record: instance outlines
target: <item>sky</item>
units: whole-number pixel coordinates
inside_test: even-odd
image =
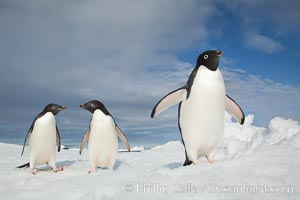
[[[87,111],[79,109],[78,105],[94,99],[102,101],[106,106],[130,140],[147,140],[150,144],[180,138],[177,128],[177,107],[172,108],[155,119],[150,119],[151,110],[158,100],[167,93],[185,84],[195,64],[197,56],[202,52],[209,49],[219,49],[224,52],[219,65],[225,81],[227,93],[238,102],[246,114],[255,114],[254,124],[267,127],[270,120],[276,116],[280,116],[300,121],[300,81],[299,77],[300,45],[300,2],[296,0],[255,0],[251,1],[237,0],[193,0],[189,1],[157,0],[148,1],[132,0],[91,1],[71,0],[34,1],[0,0],[0,110],[0,141],[6,138],[16,137],[19,142],[23,139],[33,119],[43,108],[46,104],[53,102],[70,107],[56,117],[63,140],[68,141],[83,135],[91,116]],[[146,136],[152,136],[148,141]]]

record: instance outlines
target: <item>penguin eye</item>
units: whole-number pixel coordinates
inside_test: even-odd
[[[57,108],[54,106],[52,106],[51,109],[54,110]]]
[[[204,55],[204,59],[208,59],[208,55]]]
[[[94,107],[92,108],[96,107],[95,104],[91,104],[91,107]]]

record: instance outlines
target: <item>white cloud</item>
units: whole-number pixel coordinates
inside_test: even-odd
[[[207,23],[218,11],[212,1],[161,1],[119,1],[38,1],[26,2],[2,1],[0,8],[0,23],[1,27],[0,38],[1,47],[0,51],[1,59],[0,87],[2,95],[0,102],[0,107],[3,113],[11,113],[11,116],[2,116],[1,120],[11,123],[18,121],[27,124],[31,123],[33,114],[39,112],[42,107],[50,101],[68,105],[70,109],[59,116],[66,129],[85,129],[89,119],[89,114],[77,108],[78,104],[91,99],[100,99],[115,116],[121,127],[128,130],[150,131],[159,133],[169,128],[177,129],[177,112],[175,108],[161,115],[159,119],[151,120],[150,115],[152,109],[156,102],[165,94],[185,84],[194,64],[181,62],[176,55],[178,51],[204,46],[210,38]],[[269,120],[274,112],[278,117],[278,110],[284,114],[299,117],[294,109],[298,104],[294,97],[299,97],[299,89],[271,82],[259,77],[249,75],[243,71],[223,70],[229,94],[233,97],[244,107],[246,112],[252,112],[262,120]],[[282,48],[281,44],[265,36],[258,35],[258,40],[267,41],[269,48],[273,52]],[[281,103],[282,99],[276,98],[278,94],[284,95],[286,104]],[[223,63],[229,64],[235,61],[228,57]]]
[[[237,101],[243,109],[246,115],[250,114],[254,114],[256,118],[254,123],[259,125],[266,126],[267,124],[273,117],[278,116],[299,120],[300,118],[298,108],[300,104],[298,100],[300,97],[300,88],[279,83],[264,78],[259,76],[252,75],[245,71],[240,69],[232,69],[222,67],[221,69],[225,82],[227,93],[229,95]],[[127,109],[123,110],[121,116],[127,116],[125,117],[121,117],[126,127],[139,127],[140,130],[146,130],[150,128],[154,132],[159,133],[167,127],[171,130],[176,131],[177,127],[177,106],[175,106],[171,109],[166,111],[153,120],[149,120],[151,110],[158,100],[168,93],[180,87],[185,84],[194,66],[188,63],[180,63],[179,61],[177,67],[174,67],[173,70],[164,72],[150,72],[144,73],[131,89],[131,91],[125,91],[130,95],[128,102],[132,103]],[[134,112],[130,113],[130,109],[134,109],[134,102],[143,102],[144,104],[143,108],[137,109]],[[144,90],[146,92],[139,93]],[[140,123],[134,123],[138,121]]]
[[[1,27],[0,38],[1,47],[0,52],[1,58],[0,89],[3,96],[0,100],[0,107],[3,112],[12,114],[1,118],[10,124],[18,122],[26,124],[30,123],[34,114],[39,112],[46,103],[53,102],[69,105],[70,109],[59,116],[67,129],[76,129],[88,121],[88,115],[83,111],[76,109],[79,103],[93,99],[101,99],[125,129],[153,125],[148,123],[151,110],[160,93],[161,88],[169,89],[178,84],[180,74],[165,72],[167,68],[173,67],[178,68],[177,52],[188,49],[206,42],[209,37],[206,22],[217,10],[211,1],[179,1],[175,3],[171,0],[162,2],[158,0],[150,1],[78,1],[35,1],[23,2],[6,0],[0,2],[0,23]],[[171,80],[176,75],[176,81]],[[157,72],[164,71],[163,75]]]
[[[237,100],[244,109],[247,114],[252,113],[256,116],[256,123],[265,126],[267,122],[271,119],[276,116],[282,116],[288,118],[292,118],[298,120],[300,119],[298,108],[300,105],[299,101],[296,100],[300,98],[300,88],[298,87],[283,84],[279,83],[273,81],[262,77],[249,74],[243,71],[237,71],[226,68],[222,70],[227,90],[227,93]]]
[[[2,57],[1,62],[4,67],[1,77],[1,85],[11,84],[36,86],[42,89],[50,89],[59,87],[63,85],[65,90],[84,95],[100,90],[110,91],[122,87],[130,80],[134,80],[149,67],[173,66],[177,61],[176,52],[194,46],[196,42],[200,44],[208,38],[207,29],[205,24],[206,20],[216,12],[216,8],[209,1],[194,1],[173,3],[173,1],[153,1],[149,2],[133,1],[128,2],[115,0],[117,1],[50,1],[32,1],[28,3],[4,1],[0,21],[3,28],[0,34],[1,49]]]
[[[282,50],[283,48],[283,47],[280,43],[269,37],[258,34],[254,34],[252,35],[248,35],[246,38],[246,45],[250,47],[258,50],[263,52],[270,53],[278,52]]]

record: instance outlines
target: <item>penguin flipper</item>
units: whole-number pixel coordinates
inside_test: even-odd
[[[227,112],[228,111],[240,124],[244,124],[245,118],[244,112],[243,111],[239,105],[230,97],[227,95],[226,96],[225,106]]]
[[[171,92],[165,96],[157,103],[153,109],[151,114],[151,118],[153,118],[159,114],[160,113],[172,106],[173,106],[179,103],[185,98],[186,98],[187,94],[187,90],[186,86],[182,86],[184,87],[179,88],[176,90]]]
[[[127,149],[129,153],[130,151],[130,146],[127,139],[121,130],[118,126],[116,126],[116,130],[117,134],[120,138]]]
[[[25,146],[27,142],[28,136],[30,136],[30,134],[31,134],[33,129],[33,125],[31,125],[30,129],[28,131],[24,140],[24,142],[21,155],[22,157],[25,147]]]
[[[60,134],[56,125],[56,144],[58,149],[57,150],[59,153],[61,148],[61,143]]]
[[[80,146],[80,150],[79,152],[81,155],[84,146],[89,137],[90,131],[90,126],[89,126],[83,138]]]

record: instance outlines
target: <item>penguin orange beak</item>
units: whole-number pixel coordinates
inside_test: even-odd
[[[217,56],[220,57],[222,56],[222,51],[220,50],[217,51]]]
[[[84,104],[80,104],[79,106],[80,108],[84,108],[85,107]]]

